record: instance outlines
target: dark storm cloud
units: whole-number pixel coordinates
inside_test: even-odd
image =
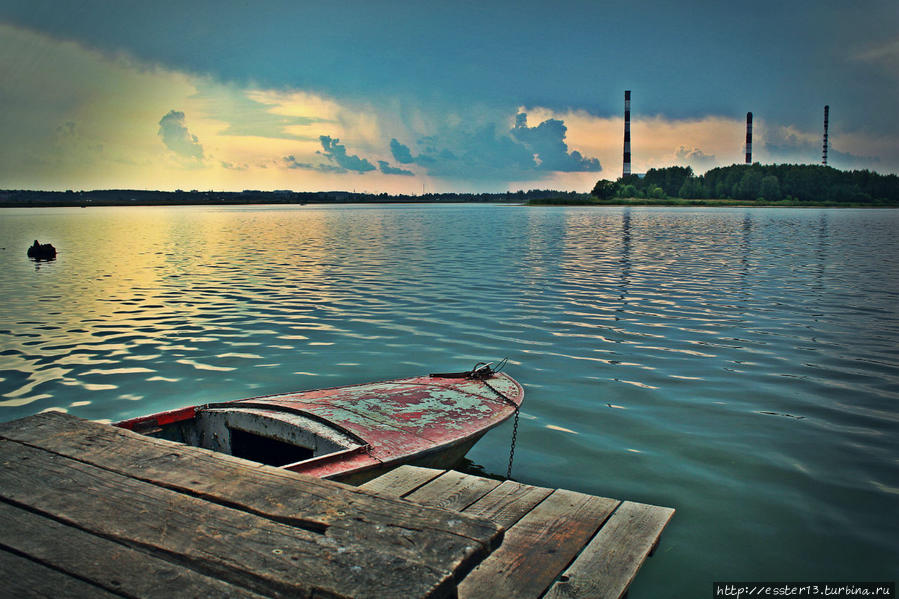
[[[358,156],[348,154],[345,146],[339,143],[339,139],[324,135],[320,136],[323,151],[319,153],[335,163],[339,167],[346,170],[363,173],[377,169],[374,165],[366,159]]]
[[[7,0],[0,4],[0,20],[76,41],[114,55],[123,51],[145,62],[212,76],[218,80],[278,89],[302,89],[374,103],[397,97],[420,99],[425,95],[459,112],[476,104],[498,107],[537,105],[561,111],[574,107],[602,117],[620,113],[620,89],[634,89],[634,111],[674,118],[743,114],[750,108],[778,122],[802,124],[811,107],[829,103],[855,107],[842,116],[847,127],[899,132],[899,118],[873,123],[870,114],[893,115],[897,97],[896,72],[886,67],[877,50],[894,42],[899,19],[894,0],[870,0],[863,10],[853,10],[842,0],[797,1],[763,0],[752,3],[667,2],[640,0],[624,3],[529,0],[483,3],[474,12],[467,2],[409,4],[401,11],[386,11],[380,2],[316,3],[271,0],[261,12],[254,3],[160,0],[150,3],[111,3],[101,0],[61,3],[55,0]],[[632,32],[639,31],[646,39],[637,41]],[[321,23],[339,23],[339,27],[322,27]]]
[[[203,160],[203,148],[196,136],[190,133],[185,124],[185,113],[178,111],[172,110],[163,116],[159,123],[158,135],[162,138],[163,143],[171,150],[182,157]]]
[[[509,136],[497,131],[494,125],[487,124],[471,131],[460,128],[445,131],[441,134],[420,138],[417,143],[418,154],[413,156],[409,150],[411,162],[424,167],[429,175],[442,178],[458,179],[486,180],[518,177],[521,173],[534,167],[533,157],[524,147]]]
[[[390,149],[394,158],[398,163],[405,164],[411,164],[414,160],[411,154],[409,147],[404,145],[394,138],[390,142]]]
[[[489,122],[468,130],[464,124],[454,128],[445,129],[441,134],[423,137],[417,141],[418,154],[414,155],[409,147],[393,138],[390,143],[391,151],[398,162],[423,166],[431,176],[453,179],[493,179],[531,177],[538,172],[594,172],[602,169],[597,158],[585,158],[577,151],[570,151],[565,141],[566,128],[562,120],[548,119],[535,127],[527,127],[527,114],[521,113],[516,116],[516,125],[510,130],[504,130]]]
[[[802,132],[819,130],[823,104],[846,107],[831,119],[833,134],[885,138],[880,147],[882,163],[895,170],[896,154],[886,147],[899,136],[899,76],[896,47],[899,18],[895,0],[870,0],[858,11],[843,0],[759,0],[753,3],[666,2],[647,0],[608,2],[517,0],[474,4],[470,2],[412,3],[395,12],[376,2],[297,3],[292,0],[269,0],[263,12],[254,4],[212,0],[111,3],[107,0],[6,0],[0,3],[0,22],[8,29],[33,32],[59,40],[73,41],[128,66],[185,73],[190,79],[241,90],[300,91],[333,101],[345,110],[372,113],[401,121],[391,165],[422,165],[430,174],[501,182],[542,173],[597,168],[592,159],[566,147],[559,122],[510,132],[500,124],[493,131],[483,124],[522,105],[602,117],[621,117],[623,89],[633,89],[632,116],[700,120],[708,116],[740,118],[750,109],[773,125],[793,125]],[[258,101],[229,106],[225,101],[207,111],[228,125],[221,133],[303,140],[313,120],[275,112]],[[0,49],[32,77],[34,54],[10,45]],[[360,158],[352,172],[374,171],[385,154]],[[430,148],[400,130],[434,134]],[[189,137],[178,148],[196,154],[203,147]],[[327,166],[347,169],[333,152]]]
[[[537,170],[567,172],[600,171],[601,167],[597,158],[585,158],[577,151],[569,152],[565,140],[567,129],[563,121],[555,119],[549,119],[541,123],[536,127],[527,127],[527,114],[519,113],[516,117],[516,123],[512,131],[513,137],[523,144],[536,155]]]
[[[414,173],[411,171],[395,167],[390,166],[388,162],[379,160],[378,162],[380,171],[384,174],[410,176],[414,176]]]

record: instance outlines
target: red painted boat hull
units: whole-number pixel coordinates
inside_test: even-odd
[[[457,463],[484,434],[513,415],[523,401],[524,391],[520,384],[506,374],[490,373],[485,376],[435,375],[268,396],[186,408],[123,421],[116,426],[223,451],[242,457],[254,454],[241,455],[236,430],[244,437],[265,443],[292,443],[305,446],[319,446],[306,450],[316,454],[286,463],[265,462],[296,472],[357,484],[401,464],[409,464],[447,468]],[[291,429],[313,429],[312,437]],[[208,428],[200,434],[192,430],[202,424]],[[278,454],[278,446],[267,449]]]

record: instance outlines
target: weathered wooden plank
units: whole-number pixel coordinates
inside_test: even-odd
[[[579,552],[620,502],[612,499],[591,496],[566,490],[556,490],[507,531],[502,545],[462,580],[458,586],[459,598],[478,598],[484,596],[484,590],[488,589],[492,598],[513,598],[540,597],[565,567]]]
[[[623,596],[631,582],[658,540],[661,533],[674,513],[674,509],[625,501],[612,515],[590,543],[545,595],[548,599],[575,598],[617,599]]]
[[[166,599],[173,597],[263,597],[245,589],[201,574],[177,564],[160,559],[160,555],[152,555],[60,523],[52,519],[0,502],[0,546],[48,565],[71,576],[75,576],[112,592],[127,592],[129,596]],[[0,587],[0,596],[5,595],[6,589]]]
[[[389,552],[371,551],[370,547],[344,543],[313,532],[205,501],[12,441],[2,440],[0,444],[0,495],[6,501],[55,518],[66,523],[129,546],[165,553],[167,560],[180,562],[205,574],[272,596],[307,596],[318,594],[335,597],[452,596],[454,585],[451,571],[412,561]]]
[[[257,464],[206,450],[143,436],[121,429],[57,413],[47,413],[0,425],[0,437],[17,441],[145,481],[306,529],[321,532],[337,542],[356,545],[369,545],[373,551],[390,551],[409,560],[436,563],[455,571],[466,571],[481,560],[502,537],[502,528],[484,519],[429,510],[336,483]]]
[[[511,480],[507,480],[471,505],[466,508],[463,513],[484,517],[505,528],[509,528],[553,492],[553,489],[532,486],[519,483]]]
[[[464,474],[450,470],[404,497],[414,502],[431,507],[437,507],[447,510],[461,511],[500,485],[500,481]]]
[[[375,492],[402,497],[441,475],[445,471],[408,465],[404,465],[390,471],[359,486],[360,488]]]
[[[86,597],[102,599],[115,599],[120,597],[101,588],[62,573],[23,557],[0,550],[0,596],[21,599],[41,598],[52,599],[82,599]]]

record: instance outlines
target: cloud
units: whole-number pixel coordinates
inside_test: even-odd
[[[338,167],[349,171],[353,171],[363,173],[374,170],[376,167],[366,159],[355,155],[348,155],[345,146],[339,143],[339,139],[324,135],[319,137],[322,145],[323,151],[319,153],[338,165]]]
[[[217,77],[212,69],[183,69],[168,60],[152,60],[124,44],[103,45],[103,52],[95,50],[97,38],[41,35],[46,24],[36,23],[33,29],[18,28],[1,18],[8,3],[0,3],[0,72],[6,73],[0,124],[7,142],[0,149],[0,177],[9,187],[52,188],[120,188],[331,189],[367,172],[362,188],[393,193],[420,191],[422,182],[409,175],[393,176],[380,169],[380,163],[427,179],[428,189],[490,191],[521,188],[590,189],[598,177],[596,171],[564,170],[589,165],[594,157],[604,168],[600,176],[611,179],[621,173],[621,88],[634,88],[632,135],[634,173],[699,159],[718,165],[742,162],[745,111],[752,108],[757,116],[755,160],[819,163],[821,158],[820,107],[826,102],[832,106],[830,163],[899,173],[895,110],[871,110],[875,96],[884,104],[895,103],[895,86],[871,90],[860,84],[877,75],[883,83],[883,67],[896,57],[895,35],[864,35],[864,42],[839,45],[839,52],[859,76],[847,79],[826,72],[833,84],[853,80],[851,99],[823,87],[812,95],[795,91],[786,74],[758,86],[750,76],[735,103],[722,91],[728,82],[702,70],[703,81],[716,81],[715,87],[665,88],[663,80],[631,83],[609,78],[600,86],[554,85],[533,76],[536,67],[520,57],[518,47],[495,67],[528,70],[528,82],[541,88],[529,90],[492,71],[488,76],[508,93],[497,103],[425,60],[424,80],[439,75],[452,93],[429,88],[415,72],[413,93],[406,94],[391,86],[380,86],[377,95],[366,94],[332,56],[325,73],[354,88],[342,91],[315,85],[305,74],[324,65],[283,49],[283,38],[276,37],[285,68],[297,70],[278,84],[254,77]],[[195,38],[182,34],[161,45],[159,34],[136,30],[126,34],[93,17],[102,36],[117,35],[130,43],[131,33],[150,36],[156,48]],[[763,120],[771,127],[795,122],[796,138],[771,139],[771,156],[766,153]],[[216,37],[224,50],[212,66],[243,58],[244,45]],[[799,105],[805,114],[786,120],[766,102],[777,95],[779,106]],[[366,72],[383,64],[401,66],[390,79],[412,76],[409,62],[380,60]],[[161,115],[180,144],[181,155],[163,138]],[[483,61],[485,53],[475,44],[461,60]],[[671,119],[671,111],[688,111],[692,118]],[[586,103],[574,97],[585,89],[593,99]],[[128,28],[145,20],[129,15]],[[861,120],[871,126],[862,130],[849,119]],[[322,132],[330,137],[323,154]],[[593,71],[586,80],[604,80]],[[742,78],[744,70],[727,67]],[[340,166],[355,161],[356,170]],[[683,69],[671,72],[684,78]]]
[[[822,138],[818,135],[800,130],[794,126],[762,126],[759,132],[763,143],[757,144],[759,157],[766,161],[777,162],[795,162],[800,163],[820,161],[822,152]],[[755,153],[753,158],[757,159]]]
[[[320,164],[312,167],[314,170],[325,173],[333,173],[338,174],[347,173],[348,170],[340,166],[331,165],[327,164]]]
[[[518,113],[514,127],[508,129],[490,120],[479,122],[461,120],[445,123],[433,134],[420,137],[415,144],[418,154],[413,154],[411,148],[394,138],[390,142],[390,150],[395,160],[402,164],[417,164],[425,168],[429,176],[457,180],[464,179],[506,181],[538,178],[550,172],[595,172],[602,169],[597,158],[586,158],[578,151],[570,151],[565,140],[567,129],[562,120],[547,119],[535,127],[528,127],[526,114]]]
[[[196,135],[192,135],[184,124],[185,114],[179,111],[172,110],[159,121],[160,127],[158,133],[166,147],[182,157],[203,160],[203,148]]]
[[[414,176],[414,172],[400,168],[392,167],[386,161],[380,160],[378,162],[380,171],[385,174],[395,175]]]
[[[547,119],[535,127],[527,127],[527,113],[518,113],[516,117],[516,122],[512,132],[513,137],[533,152],[538,170],[566,172],[600,171],[601,167],[598,158],[584,158],[579,151],[569,152],[565,140],[567,129],[563,121],[555,119]]]
[[[536,165],[532,153],[504,132],[497,130],[494,124],[487,123],[472,130],[462,126],[445,128],[438,134],[421,137],[417,142],[418,155],[412,156],[413,162],[425,168],[429,176],[457,180],[464,179],[485,181],[490,180],[508,180],[516,178],[524,172],[534,170]]]
[[[762,149],[766,161],[777,162],[802,163],[816,163],[821,160],[823,151],[823,140],[820,134],[814,134],[802,131],[793,126],[781,126],[763,130],[764,139]],[[843,151],[835,150],[833,146],[835,141],[839,143],[839,136],[835,140],[832,136],[828,146],[828,165],[844,169],[872,169],[882,161],[879,157],[865,156]]]
[[[206,113],[228,125],[217,134],[222,135],[305,141],[317,141],[317,137],[308,132],[311,126],[334,122],[329,116],[328,102],[308,94],[286,94],[244,89],[234,84],[224,84],[205,79],[200,82],[199,88],[193,99],[201,103]]]
[[[57,126],[56,131],[58,138],[62,139],[75,137],[76,133],[76,124],[71,121],[66,121],[64,124]]]
[[[306,169],[326,173],[335,173],[339,174],[349,172],[345,168],[328,164],[315,164],[299,162],[294,155],[289,155],[281,158],[281,164],[288,169]]]
[[[402,144],[397,139],[393,138],[390,142],[390,148],[393,156],[396,161],[402,164],[410,164],[414,162],[411,152],[408,146]]]
[[[713,167],[716,162],[716,158],[714,154],[707,154],[698,148],[681,145],[675,153],[677,160],[682,163],[693,167],[695,171],[704,171]]]
[[[297,161],[294,155],[290,155],[282,158],[282,162],[286,168],[291,169],[310,169],[314,168],[313,165],[306,163],[301,163]]]
[[[799,122],[811,98],[853,108],[843,116],[846,128],[899,133],[897,118],[873,122],[872,115],[887,115],[896,102],[896,87],[884,87],[882,77],[867,76],[885,61],[894,61],[897,20],[894,0],[866,2],[864,10],[853,10],[844,2],[693,3],[702,6],[702,20],[676,3],[616,3],[614,10],[602,2],[527,3],[527,10],[510,10],[507,2],[484,3],[474,15],[467,3],[419,3],[403,11],[385,11],[379,3],[313,3],[273,0],[271,10],[260,13],[254,2],[209,2],[204,27],[188,19],[172,19],[174,2],[145,2],[111,12],[108,0],[61,3],[57,0],[0,1],[0,21],[99,50],[105,57],[128,56],[145,64],[271,90],[300,89],[330,98],[388,107],[395,102],[445,104],[444,113],[483,106],[493,109],[535,103],[557,111],[579,109],[604,117],[619,114],[623,87],[634,89],[634,116],[659,114],[668,120],[744,114],[748,107],[781,123]],[[630,22],[639,22],[641,31],[652,32],[653,43],[631,44]],[[625,46],[636,69],[621,71],[619,56]],[[520,43],[527,39],[564,39],[558,44]],[[24,66],[40,56],[24,52]],[[761,28],[759,14],[773,15]],[[339,29],[319,26],[323,23],[340,23]],[[720,43],[724,30],[729,43]]]
[[[873,46],[869,46],[866,50],[855,54],[851,58],[856,61],[870,63],[878,65],[882,67],[895,77],[899,77],[899,39],[893,39],[893,40]]]

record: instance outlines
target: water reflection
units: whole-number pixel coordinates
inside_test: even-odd
[[[748,210],[745,214],[742,222],[740,244],[740,262],[738,296],[738,302],[739,314],[742,316],[748,309],[750,297],[749,273],[751,268],[752,240],[753,222],[751,213]]]
[[[815,288],[817,290],[823,289],[826,266],[828,257],[827,255],[829,231],[828,220],[828,212],[822,211],[819,217],[818,223],[817,246],[815,254],[817,261]]]
[[[617,311],[622,313],[626,312],[627,304],[627,292],[630,284],[631,272],[631,210],[629,207],[624,209],[622,216],[621,233],[621,256],[619,261],[621,266],[620,275],[619,294],[619,299],[621,302],[621,308]],[[616,315],[615,319],[620,320]]]
[[[486,206],[297,207],[4,210],[0,222],[1,246],[25,247],[37,236],[57,242],[61,257],[38,272],[21,252],[0,251],[0,341],[0,418],[7,420],[56,407],[89,418],[113,420],[185,405],[469,367],[479,360],[510,356],[509,370],[528,386],[515,466],[531,483],[677,506],[679,513],[665,542],[678,548],[654,566],[659,583],[648,596],[696,596],[691,588],[669,591],[673,581],[758,574],[758,578],[841,574],[848,579],[875,575],[895,554],[898,531],[882,518],[894,505],[895,455],[899,454],[895,402],[899,400],[899,288],[899,213],[891,211],[611,208],[537,208]],[[502,427],[484,437],[469,456],[490,472],[504,472],[510,431]],[[789,555],[805,555],[821,566],[783,572],[787,557],[770,551],[772,529]],[[741,562],[757,569],[734,571],[733,538],[740,538]],[[841,543],[824,543],[838,530]],[[650,568],[637,581],[654,579]]]

